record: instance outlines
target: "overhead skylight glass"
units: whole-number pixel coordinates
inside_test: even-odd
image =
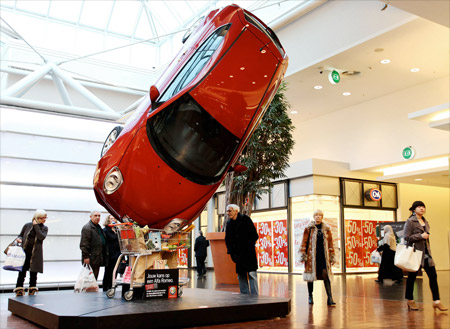
[[[133,36],[134,29],[138,20],[138,14],[140,14],[141,7],[141,3],[136,1],[116,1],[114,4],[114,8],[111,17],[108,28],[109,31],[114,32],[120,34],[124,34],[130,37]]]
[[[36,14],[43,15],[47,15],[50,1],[47,1],[38,0],[34,1],[17,1],[16,4],[17,8],[25,10]]]
[[[81,8],[84,2],[77,0],[68,0],[66,1],[52,1],[49,13],[49,17],[66,21],[74,23],[78,22],[79,17]]]
[[[112,1],[107,1],[92,0],[88,1],[84,1],[81,13],[80,23],[83,24],[94,27],[98,29],[104,30],[110,17],[111,13],[112,5],[115,3]]]

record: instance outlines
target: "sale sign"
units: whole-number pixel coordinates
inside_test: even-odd
[[[178,249],[177,261],[178,265],[179,266],[183,267],[187,267],[188,263],[188,249],[184,248],[185,249]]]
[[[287,224],[287,220],[279,220],[273,222],[273,240],[274,266],[277,267],[288,267],[288,247]]]
[[[258,262],[260,267],[273,266],[273,256],[272,247],[273,243],[272,238],[272,222],[267,221],[265,222],[257,222],[257,228],[259,237],[258,244],[259,242],[258,251]]]
[[[365,220],[345,220],[345,231],[346,235],[345,240],[346,262],[347,268],[370,267],[376,267],[376,264],[371,263],[370,258],[370,254],[377,246],[376,229],[377,221]]]

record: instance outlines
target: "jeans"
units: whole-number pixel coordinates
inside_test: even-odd
[[[248,294],[250,293],[253,295],[258,295],[258,288],[257,273],[256,271],[252,271],[250,272],[242,273],[238,273],[238,279],[239,283],[240,293],[244,294]],[[250,291],[249,289],[250,286]]]
[[[440,300],[439,291],[437,281],[437,276],[436,271],[434,266],[428,266],[428,259],[425,259],[425,266],[422,267],[426,272],[428,276],[429,280],[429,284],[432,294],[433,300]],[[409,272],[406,284],[405,298],[409,300],[414,300],[413,295],[414,285],[418,271],[416,272]]]

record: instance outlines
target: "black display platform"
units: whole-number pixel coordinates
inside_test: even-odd
[[[184,327],[222,323],[238,322],[278,317],[284,317],[290,313],[291,303],[290,299],[273,297],[245,295],[229,292],[205,289],[193,289],[185,288],[182,298],[171,299],[132,300],[128,302],[121,298],[120,292],[116,292],[115,298],[109,299],[103,292],[93,293],[81,293],[65,292],[50,294],[44,294],[40,293],[34,296],[13,297],[8,299],[8,310],[16,315],[47,328],[62,328],[66,329],[75,328],[145,328]]]

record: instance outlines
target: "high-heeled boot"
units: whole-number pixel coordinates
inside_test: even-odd
[[[327,305],[331,306],[335,306],[337,304],[333,301],[331,289],[331,285],[329,279],[325,279],[324,282],[324,284],[328,298],[327,299]]]
[[[308,288],[308,303],[312,305],[313,303],[314,305],[313,296],[313,282],[307,282]]]

